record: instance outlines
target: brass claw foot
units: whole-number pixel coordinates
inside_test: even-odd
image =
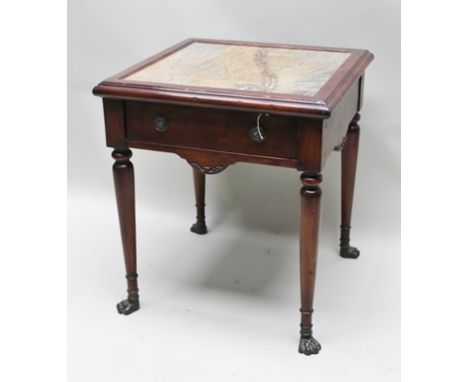
[[[190,230],[195,233],[198,234],[205,234],[208,232],[206,224],[202,222],[197,222],[193,224]]]
[[[360,252],[357,248],[350,246],[346,247],[344,247],[340,248],[340,256],[344,258],[348,258],[355,259],[359,257],[360,253]]]
[[[321,349],[321,345],[320,344],[314,337],[310,336],[311,337],[301,337],[300,340],[298,352],[307,355],[318,354]]]
[[[140,308],[139,300],[134,298],[132,299],[128,298],[128,299],[123,300],[117,304],[117,310],[119,314],[128,315],[136,311]]]

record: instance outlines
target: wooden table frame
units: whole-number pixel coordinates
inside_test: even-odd
[[[345,258],[357,258],[360,252],[350,245],[351,214],[359,143],[359,112],[362,106],[364,77],[364,70],[374,57],[366,50],[342,49],[292,45],[266,44],[219,40],[189,39],[150,58],[102,82],[93,89],[93,93],[103,98],[107,146],[114,148],[112,155],[115,160],[113,169],[127,279],[128,297],[117,305],[118,312],[126,315],[138,310],[140,306],[137,280],[135,214],[134,169],[130,159],[132,155],[130,147],[176,153],[189,162],[193,169],[196,203],[196,222],[191,226],[192,233],[207,234],[205,219],[205,175],[218,173],[235,162],[247,162],[294,168],[301,171],[300,260],[301,315],[299,352],[308,355],[318,353],[322,346],[312,335],[312,317],[319,230],[322,169],[329,154],[334,150],[341,151],[341,216],[340,255]],[[349,57],[314,97],[285,94],[255,92],[127,81],[125,77],[194,42],[202,42],[291,49],[337,51],[350,53]],[[270,136],[263,145],[249,140],[246,132],[263,114],[269,113],[262,121]],[[149,127],[156,115],[169,115],[169,123],[164,119],[160,133]],[[171,133],[164,133],[167,122]]]

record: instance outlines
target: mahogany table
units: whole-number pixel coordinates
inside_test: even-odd
[[[246,162],[294,168],[301,171],[300,264],[301,315],[299,352],[308,355],[318,353],[322,346],[312,335],[312,318],[320,216],[321,172],[330,153],[334,150],[341,150],[341,218],[340,255],[345,258],[357,258],[360,252],[350,245],[350,224],[359,139],[359,112],[363,98],[364,71],[373,58],[372,54],[364,50],[197,39],[188,39],[102,82],[92,92],[103,98],[107,146],[114,148],[112,155],[115,160],[113,170],[126,270],[128,297],[117,305],[118,312],[127,315],[139,309],[136,257],[134,174],[130,147],[176,153],[193,167],[197,216],[191,231],[198,234],[208,233],[205,221],[205,174],[217,174],[236,162]]]

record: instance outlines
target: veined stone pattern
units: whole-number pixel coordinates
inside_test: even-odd
[[[195,42],[128,76],[125,80],[179,85],[188,87],[192,86],[287,94],[309,96],[314,96],[351,54],[340,52],[247,46],[224,44]]]

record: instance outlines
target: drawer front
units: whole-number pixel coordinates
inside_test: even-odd
[[[254,140],[251,136],[251,129],[256,126],[259,113],[236,111],[230,111],[214,109],[131,101],[126,101],[126,119],[127,135],[130,140],[166,146],[172,146],[203,149],[280,158],[296,158],[297,150],[297,123],[295,118],[271,114],[260,118],[260,125],[265,136],[265,140],[261,143]]]

